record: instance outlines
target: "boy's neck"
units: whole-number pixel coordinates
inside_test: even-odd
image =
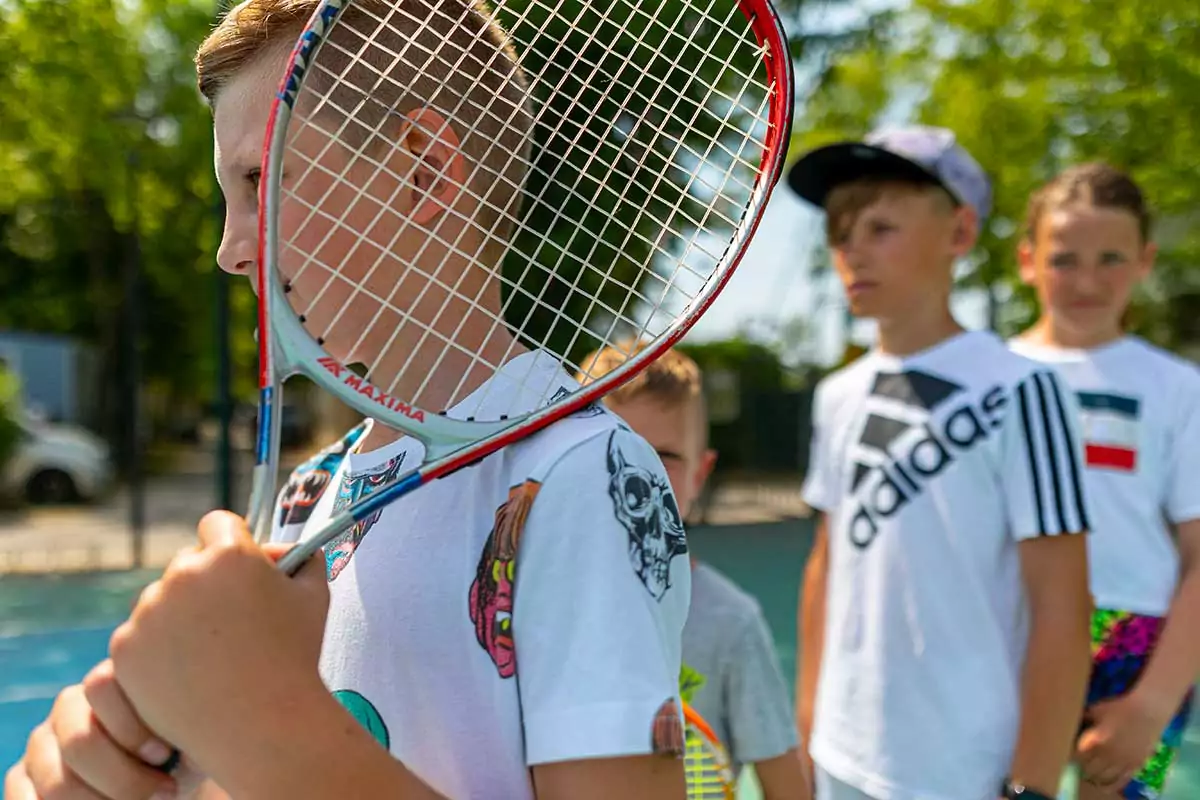
[[[1072,329],[1057,324],[1051,315],[1042,315],[1022,338],[1029,343],[1041,346],[1080,350],[1089,350],[1101,347],[1122,338],[1126,333],[1118,326],[1105,327],[1089,330]]]
[[[436,373],[429,375],[406,371],[404,378],[398,381],[392,380],[393,388],[390,393],[399,399],[416,403],[429,412],[447,410],[457,404],[497,374],[508,362],[529,351],[503,329],[493,332],[478,354],[478,360],[456,351],[452,358],[444,359]],[[358,452],[371,452],[403,438],[406,433],[376,421],[358,444]],[[379,385],[387,386],[388,375],[384,372]]]
[[[889,355],[906,356],[924,351],[960,333],[964,330],[952,316],[947,305],[943,306],[936,313],[928,314],[919,308],[910,315],[888,320],[877,320],[878,327],[877,344],[880,351]]]

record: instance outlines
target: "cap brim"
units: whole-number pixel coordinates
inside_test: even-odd
[[[946,188],[942,181],[919,164],[889,151],[859,142],[843,142],[819,148],[806,154],[788,170],[787,181],[789,188],[803,199],[823,209],[829,194],[837,185],[865,178],[882,178],[933,184]]]

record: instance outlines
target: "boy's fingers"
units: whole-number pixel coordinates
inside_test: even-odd
[[[33,730],[29,738],[23,762],[24,772],[33,798],[52,798],[56,800],[107,800],[103,796],[92,790],[66,768],[57,738],[47,720]]]
[[[219,510],[210,512],[203,517],[198,526],[198,536],[202,548],[243,544],[253,544],[253,538],[243,517],[228,511]]]
[[[116,680],[113,671],[112,660],[106,660],[93,669],[83,680],[84,695],[96,718],[104,730],[121,748],[153,767],[158,767],[168,762],[172,753],[172,748],[154,736],[141,720]]]
[[[9,769],[5,776],[3,800],[38,800],[34,787],[25,771],[23,762],[18,762]]]
[[[128,753],[110,737],[100,725],[87,703],[82,686],[73,686],[61,693],[49,721],[52,734],[60,754],[63,775],[73,777],[100,796],[114,798],[149,798],[161,789],[174,790],[174,783],[172,779]]]
[[[276,563],[288,552],[296,546],[294,544],[280,543],[266,543],[261,547],[264,553],[272,563]]]

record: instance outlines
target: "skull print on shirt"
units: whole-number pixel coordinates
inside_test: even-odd
[[[633,435],[620,429],[611,434],[608,447],[609,492],[617,519],[629,534],[629,554],[633,568],[645,587],[655,599],[661,601],[670,586],[670,570],[673,557],[687,552],[686,538],[680,514],[673,494],[664,474],[652,472],[627,458],[621,447],[619,437]]]

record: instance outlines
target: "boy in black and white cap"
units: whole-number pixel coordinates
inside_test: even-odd
[[[802,645],[798,703],[821,800],[994,800],[998,797],[1053,798],[1072,750],[1089,669],[1089,598],[1084,537],[1089,517],[1074,397],[1048,369],[1011,352],[993,332],[964,332],[949,310],[953,265],[971,250],[992,203],[990,183],[975,159],[943,128],[911,127],[880,130],[862,141],[835,144],[804,155],[787,176],[791,189],[826,212],[828,243],[854,315],[877,321],[878,337],[872,351],[819,384],[814,404],[814,435],[804,498],[819,514],[817,541],[807,567],[800,613]]]

